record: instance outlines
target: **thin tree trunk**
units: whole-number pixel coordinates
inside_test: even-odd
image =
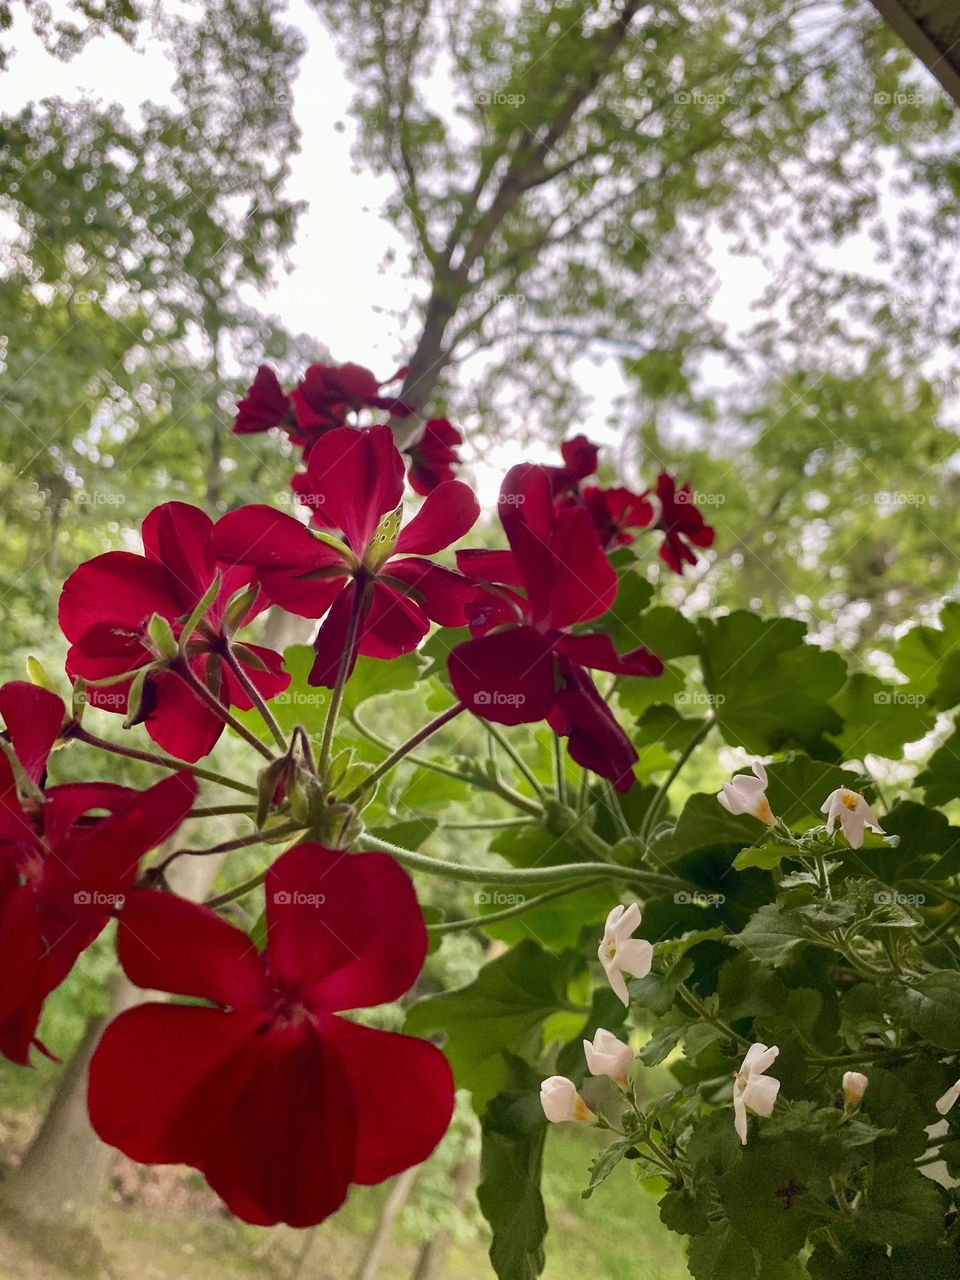
[[[441,1280],[446,1259],[453,1241],[453,1231],[449,1228],[442,1228],[422,1245],[410,1280]],[[477,1161],[472,1158],[466,1158],[457,1165],[452,1176],[453,1188],[450,1204],[455,1211],[462,1210],[475,1183],[477,1172]]]
[[[354,1280],[376,1280],[384,1252],[391,1238],[396,1218],[406,1203],[412,1191],[418,1175],[418,1168],[414,1167],[407,1170],[396,1179],[385,1201],[377,1224],[370,1236],[359,1266],[354,1276]]]

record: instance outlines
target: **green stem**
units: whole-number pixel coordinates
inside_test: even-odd
[[[514,807],[535,818],[542,817],[540,806],[514,791],[498,778],[494,779],[485,774],[479,774],[470,776],[470,781],[477,787],[499,796]],[[426,758],[412,753],[407,758],[410,762],[444,776],[452,778],[462,783],[464,779],[463,771],[452,768]],[[371,730],[360,720],[355,711],[349,713],[350,721],[362,736],[385,751],[390,752],[394,750],[393,746]]]
[[[563,754],[560,739],[556,734],[552,735],[553,743],[553,756],[556,796],[559,803],[565,805],[567,801]]]
[[[694,1010],[702,1020],[713,1026],[734,1041],[744,1051],[750,1047],[750,1042],[734,1031],[732,1027],[710,1011],[704,1003],[685,983],[681,982],[678,986],[677,990]]]
[[[288,749],[284,734],[263,697],[237,658],[230,640],[225,639],[224,655],[229,666],[269,730],[282,754],[286,754]]]
[[[171,664],[170,670],[180,678],[203,703],[229,727],[249,744],[262,756],[270,762],[274,759],[273,753],[258,737],[235,717],[226,705],[199,679],[185,660],[179,660]]]
[[[265,869],[230,889],[206,899],[204,905],[212,909],[216,909],[237,900],[261,885],[264,881],[267,873]]]
[[[366,591],[366,581],[361,573],[354,578],[354,592],[343,649],[325,721],[318,762],[318,775],[322,780],[325,776],[329,767],[335,729],[347,679],[354,655]]]
[[[441,822],[439,829],[446,830],[483,830],[506,829],[528,825],[530,820],[526,817],[511,817],[507,818],[457,822]]]
[[[706,737],[715,724],[715,718],[712,712],[705,719],[703,725],[693,736],[681,753],[669,774],[658,790],[641,825],[640,836],[645,844],[649,843],[649,837],[654,828],[672,785],[695,750]]]
[[[196,777],[253,796],[258,795],[255,788],[201,766],[177,759],[174,757],[130,747],[101,738],[89,732],[75,721],[68,733],[68,738],[108,752],[174,771],[188,770]]]
[[[466,919],[442,922],[426,926],[429,933],[443,934],[468,930],[476,927],[480,928],[534,910],[550,901],[585,889],[604,882],[601,877],[570,885],[561,886],[497,911]]]
[[[255,806],[241,804],[229,805],[224,805],[195,808],[186,816],[190,818],[205,818],[240,814],[247,815],[253,818],[256,812]]]
[[[545,789],[535,776],[530,768],[496,725],[486,720],[480,720],[486,730],[507,755],[538,798],[543,802],[547,797]]]
[[[458,702],[439,715],[391,752],[365,779],[343,798],[344,803],[353,803],[368,789],[374,785],[401,760],[411,752],[422,742],[447,724],[465,709],[462,703]]]
[[[503,868],[470,866],[435,858],[410,851],[373,836],[368,831],[363,838],[364,846],[389,853],[398,861],[411,869],[464,882],[488,884],[551,884],[592,878],[617,879],[633,883],[654,891],[674,890],[687,887],[682,881],[657,873],[600,862],[577,863],[535,868]]]
[[[161,875],[172,862],[182,856],[208,856],[232,851],[265,842],[268,837],[272,840],[277,837],[303,832],[304,828],[303,823],[295,822],[263,832],[259,831],[246,836],[238,837],[211,847],[201,849],[185,848],[176,850],[149,869],[155,875]]]

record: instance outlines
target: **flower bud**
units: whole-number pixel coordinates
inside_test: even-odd
[[[152,651],[157,658],[166,661],[174,661],[178,655],[178,646],[168,619],[157,613],[153,613],[149,619],[146,629]]]
[[[632,1049],[607,1030],[600,1028],[595,1034],[593,1042],[584,1039],[583,1045],[588,1068],[591,1074],[597,1076],[608,1076],[624,1086],[627,1082],[627,1073],[634,1056]]]
[[[862,1073],[849,1071],[844,1073],[842,1080],[842,1090],[847,1105],[852,1108],[859,1106],[869,1082],[868,1077]]]
[[[584,1123],[591,1123],[597,1118],[587,1106],[570,1079],[560,1076],[554,1076],[542,1081],[540,1093],[540,1100],[546,1118],[552,1122],[574,1121]]]

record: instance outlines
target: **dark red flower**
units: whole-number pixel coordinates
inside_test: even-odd
[[[245,434],[262,432],[281,425],[292,425],[294,420],[289,396],[284,391],[275,373],[269,366],[261,365],[245,397],[237,403],[233,432],[237,434]]]
[[[315,414],[335,418],[342,422],[348,412],[359,412],[364,409],[378,409],[386,411],[395,417],[409,417],[415,412],[414,407],[396,397],[381,395],[381,389],[386,383],[379,382],[370,370],[350,362],[337,366],[317,363],[308,367],[294,394],[294,403],[301,418],[301,407]],[[303,414],[301,425],[308,427],[307,414]]]
[[[470,530],[480,511],[471,489],[460,481],[445,481],[432,491],[411,521],[400,528],[404,478],[403,461],[387,425],[365,429],[337,428],[312,450],[297,491],[320,528],[339,530],[343,540],[312,532],[294,518],[264,505],[247,506],[222,518],[217,527],[217,550],[223,560],[256,567],[259,581],[270,600],[293,613],[312,618],[325,617],[314,642],[317,655],[310,683],[333,687],[355,609],[359,620],[349,670],[358,654],[385,659],[414,649],[429,629],[430,619],[445,625],[463,625],[471,584],[459,574],[426,560]]]
[[[461,551],[457,558],[462,571],[484,585],[470,605],[473,639],[455,647],[449,658],[449,671],[455,692],[468,709],[489,720],[508,725],[546,719],[557,734],[567,737],[570,757],[626,790],[632,783],[636,752],[596,689],[585,668],[630,675],[660,675],[663,663],[643,646],[619,656],[607,634],[571,633],[570,628],[601,616],[612,604],[617,588],[616,575],[607,560],[586,510],[577,504],[554,504],[551,477],[545,468],[523,464],[508,472],[500,492],[499,513],[511,551]]]
[[[684,563],[692,565],[697,564],[697,557],[691,547],[708,548],[714,544],[715,530],[707,524],[695,504],[689,483],[677,489],[674,479],[668,473],[660,473],[655,484],[655,492],[661,506],[661,514],[656,527],[666,534],[659,553],[662,560],[676,573],[682,574]]]
[[[580,498],[590,517],[602,544],[605,548],[628,544],[634,540],[634,531],[649,528],[654,525],[657,518],[657,507],[646,494],[638,495],[625,488],[619,487],[610,488],[588,487],[581,491]]]
[[[196,785],[188,773],[176,774],[143,792],[109,783],[80,783],[49,787],[41,800],[19,796],[13,767],[5,754],[0,754],[0,1054],[26,1066],[32,1044],[46,1052],[35,1036],[45,997],[64,980],[82,951],[91,944],[134,885],[140,858],[167,838],[185,817],[195,799]],[[0,688],[0,711],[6,724],[6,734],[26,775],[37,785],[43,778],[47,757],[61,729],[65,706],[55,694],[24,682],[11,682]]]
[[[261,955],[246,935],[205,908],[165,894],[142,890],[129,897],[120,918],[118,950],[126,974],[139,986],[208,1001],[207,1006],[148,1003],[123,1014],[108,1027],[90,1065],[90,1118],[100,1137],[140,1163],[183,1163],[200,1170],[234,1214],[253,1224],[307,1227],[323,1220],[343,1203],[350,1183],[374,1184],[428,1158],[449,1124],[455,1098],[450,1070],[442,1053],[426,1041],[365,1027],[338,1014],[395,1000],[411,987],[422,967],[428,939],[410,878],[390,857],[377,853],[349,854],[303,843],[282,854],[266,875],[267,946]]]
[[[427,495],[441,483],[454,479],[456,469],[461,464],[457,449],[463,442],[463,435],[445,418],[435,418],[427,421],[421,436],[416,443],[408,447],[406,451],[410,459],[408,478],[411,486],[418,494]]]
[[[558,495],[570,491],[577,492],[580,482],[588,476],[596,473],[598,464],[599,446],[590,441],[585,435],[580,434],[563,442],[560,447],[564,465],[559,467],[549,466],[544,468],[550,478],[553,494]]]
[[[233,595],[250,584],[252,570],[217,562],[214,547],[215,525],[203,511],[187,504],[172,501],[153,510],[142,523],[144,556],[124,551],[108,552],[81,565],[65,582],[59,605],[60,626],[71,645],[67,658],[67,674],[91,682],[122,676],[155,660],[146,628],[153,613],[168,619],[176,637],[220,573],[218,592],[189,640],[188,659],[192,671],[227,704],[249,710],[250,699],[222,656],[225,640],[224,612]],[[148,733],[161,747],[181,759],[195,761],[213,749],[224,724],[171,669],[161,669],[148,678],[142,710]],[[261,646],[239,645],[237,655],[249,678],[265,698],[272,698],[289,684],[280,655]],[[126,712],[130,680],[86,689],[88,703],[108,710]],[[262,596],[251,604],[239,625],[247,624],[268,603]]]

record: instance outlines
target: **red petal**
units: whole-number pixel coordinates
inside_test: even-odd
[[[419,554],[428,555],[438,552],[466,534],[479,517],[479,505],[473,492],[465,483],[451,479],[439,485],[428,495],[417,513],[401,530],[395,549],[397,555]]]
[[[366,617],[361,635],[358,652],[365,656],[386,659],[414,650],[429,630],[429,619],[420,605],[378,579],[374,584]]]
[[[281,424],[287,416],[289,409],[289,400],[275,373],[269,366],[261,365],[245,397],[237,403],[237,413],[233,428],[234,433],[243,434],[264,431]]]
[[[115,551],[98,556],[79,566],[66,580],[59,600],[59,624],[67,639],[92,656],[97,656],[102,651],[102,642],[92,649],[83,642],[92,627],[106,622],[115,631],[138,634],[153,612],[172,620],[183,612],[179,598],[171,589],[169,576],[161,565],[129,552]]]
[[[556,513],[552,548],[555,559],[553,588],[550,599],[550,621],[553,626],[563,628],[596,618],[610,608],[616,595],[617,587],[616,573],[608,561],[589,515],[581,508],[566,508]]]
[[[397,999],[414,984],[426,956],[427,938],[422,916],[410,877],[390,856],[378,853],[349,854],[312,843],[302,843],[288,850],[268,870],[265,889],[268,927],[267,959],[272,980],[298,992],[312,1009],[327,1012],[371,1006]]]
[[[659,676],[663,670],[663,662],[645,647],[639,647],[623,655],[618,654],[609,636],[602,634],[584,634],[573,636],[565,636],[557,641],[555,649],[580,665],[618,674],[644,676]]]
[[[333,688],[336,683],[347,639],[351,614],[357,589],[357,583],[350,581],[340,583],[341,589],[320,626],[314,640],[315,660],[307,681],[312,685]],[[352,673],[356,659],[357,649],[355,644],[346,669],[347,679]]]
[[[283,669],[283,656],[273,650],[257,645],[247,644],[242,646],[258,657],[267,669],[256,667],[239,657],[240,664],[248,678],[264,699],[270,701],[289,686],[291,677]],[[235,706],[248,711],[252,706],[250,699],[240,682],[228,666],[224,663],[224,672],[231,706]]]
[[[633,767],[637,759],[637,753],[584,670],[566,660],[562,663],[565,686],[557,695],[555,707],[549,719],[550,725],[558,735],[568,737],[568,754],[580,765],[611,781],[619,792],[628,790],[634,782]]]
[[[448,660],[450,678],[457,696],[467,709],[488,720],[507,725],[533,722],[545,717],[554,703],[556,691],[553,650],[549,641],[532,627],[516,626],[469,641],[454,648]]]
[[[383,516],[396,509],[402,499],[404,476],[402,457],[396,447],[389,426],[376,426],[369,429],[337,428],[326,433],[309,454],[307,476],[307,500],[328,527],[340,529],[357,555],[362,556]]]
[[[217,554],[224,562],[255,564],[259,570],[259,579],[269,600],[292,612],[309,617],[321,617],[344,584],[341,577],[317,577],[307,576],[327,571],[345,571],[344,561],[337,551],[313,536],[307,528],[293,517],[261,504],[253,504],[227,514],[216,525],[214,540]]]
[[[141,531],[145,554],[149,560],[162,564],[170,576],[171,587],[179,599],[182,613],[189,613],[210,587],[216,571],[216,564],[213,545],[213,523],[203,510],[189,504],[174,501],[164,504],[151,511],[143,521]]]
[[[195,762],[209,753],[220,738],[224,725],[220,717],[212,710],[175,674],[168,672],[160,675],[151,683],[155,692],[155,703],[145,723],[149,737],[165,751],[180,760]]]
[[[353,1181],[370,1186],[428,1158],[446,1131],[452,1117],[454,1102],[454,1086],[451,1070],[442,1052],[427,1041],[370,1028],[333,1018],[323,1032],[325,1041],[335,1048],[356,1099],[357,1115],[356,1149]]]
[[[469,549],[456,552],[457,565],[461,572],[475,581],[519,587],[524,587],[523,578],[512,552],[504,550]]]
[[[550,545],[552,536],[554,515],[549,475],[543,468],[527,464],[521,464],[509,470],[502,483],[498,504],[498,513],[519,570],[535,622],[545,620],[550,613],[555,564]]]
[[[417,557],[390,560],[386,569],[386,578],[389,585],[401,584],[431,620],[445,626],[464,626],[467,621],[465,606],[477,590],[473,583],[462,575]]]
[[[63,701],[51,691],[26,681],[11,681],[0,687],[0,714],[3,718],[11,744],[23,769],[34,782],[39,783],[44,771],[49,754],[60,732],[65,711]]]
[[[40,983],[43,949],[33,904],[31,888],[24,886],[8,892],[0,907],[0,1051],[11,1060],[26,1066],[29,1060],[29,1049],[35,1035],[44,993]]]
[[[200,1167],[209,1151],[215,1148],[231,1118],[229,1112],[236,1095],[224,1086],[234,1080],[244,1052],[255,1037],[259,1018],[207,1008],[147,1003],[120,1015],[106,1028],[89,1067],[88,1106],[92,1125],[102,1140],[142,1163],[182,1163]]]
[[[120,916],[117,954],[128,977],[138,986],[176,994],[203,998],[226,1006],[251,1010],[263,1007],[267,996],[263,962],[248,936],[205,907],[167,893],[136,889],[128,896]]]

